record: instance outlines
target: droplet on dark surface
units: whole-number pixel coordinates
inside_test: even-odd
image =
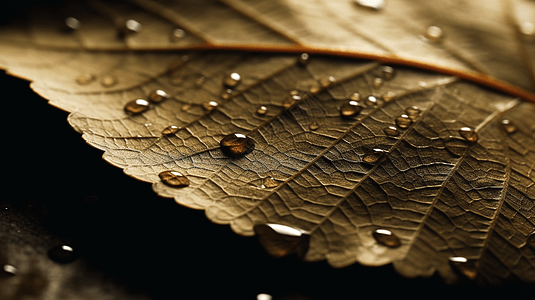
[[[115,76],[111,75],[104,75],[101,80],[101,85],[104,87],[111,87],[117,84],[117,79]]]
[[[456,156],[462,156],[465,152],[468,147],[468,146],[465,141],[458,138],[453,137],[449,137],[444,139],[444,144],[447,151]]]
[[[184,38],[186,34],[184,30],[177,28],[173,30],[170,36],[170,41],[173,42],[177,42]]]
[[[167,127],[162,130],[162,134],[167,135],[173,134],[177,132],[180,128],[179,127],[174,125],[171,125]]]
[[[340,115],[345,118],[350,118],[355,116],[359,114],[362,109],[362,107],[358,105],[358,102],[356,101],[349,101],[349,103],[343,105],[340,109]]]
[[[230,134],[225,136],[220,142],[221,149],[224,154],[231,157],[237,157],[245,155],[251,152],[254,148],[254,141],[248,137],[243,134],[237,133],[233,133],[235,134]]]
[[[375,148],[371,150],[367,152],[366,152],[362,160],[363,160],[363,162],[372,164],[377,162],[386,152],[385,150],[377,148]]]
[[[385,2],[384,0],[355,0],[354,2],[361,7],[375,10],[379,10],[383,8],[384,8]]]
[[[439,41],[443,36],[443,32],[441,28],[437,26],[429,26],[426,30],[425,34],[425,38],[430,41]]]
[[[391,80],[395,75],[395,69],[390,66],[381,66],[380,69],[381,74],[381,78],[385,80]]]
[[[132,114],[138,114],[147,111],[149,108],[149,103],[147,100],[143,99],[139,99],[133,100],[129,102],[125,105],[125,111]]]
[[[384,229],[377,229],[373,232],[373,236],[377,242],[385,246],[392,248],[396,248],[400,246],[401,246],[401,242],[399,239],[395,234],[388,230]]]
[[[148,94],[148,100],[155,103],[159,103],[170,98],[169,94],[166,91],[159,89],[155,89]]]
[[[421,110],[416,106],[410,106],[405,109],[406,114],[410,117],[413,116],[418,116],[421,112]]]
[[[357,92],[356,92],[352,94],[349,99],[353,101],[359,101],[360,99],[360,94]]]
[[[223,84],[226,87],[231,88],[235,88],[241,81],[241,77],[238,73],[234,72],[225,77]]]
[[[280,224],[275,224],[270,223],[266,224],[262,224],[254,226],[254,230],[261,244],[272,257],[280,257],[295,253],[300,257],[304,256],[308,250],[310,238],[309,234],[302,230],[292,227]]]
[[[458,273],[459,273],[467,278],[471,280],[475,279],[477,275],[477,268],[476,264],[474,260],[470,260],[464,257],[450,257],[449,262],[452,268]]]
[[[401,115],[395,119],[396,124],[399,128],[403,128],[404,129],[409,127],[413,122],[411,118],[407,115],[405,114],[403,114]]]
[[[365,102],[366,105],[370,106],[374,106],[378,104],[378,101],[377,97],[373,96],[369,95],[371,96],[366,97]]]
[[[385,128],[384,127],[383,131],[385,134],[391,137],[396,137],[400,135],[400,131],[394,126],[390,126]]]
[[[318,129],[319,129],[320,125],[316,122],[312,122],[309,126],[309,129],[314,131]]]
[[[214,101],[210,101],[210,102],[203,103],[202,105],[204,109],[208,112],[213,110],[214,109],[218,106],[218,103]]]
[[[470,142],[476,142],[478,138],[477,132],[475,132],[472,128],[468,127],[461,127],[463,128],[459,129],[459,134],[465,139]]]
[[[308,64],[307,63],[309,59],[309,54],[306,53],[302,53],[299,57],[299,63],[302,65]]]
[[[81,22],[77,19],[73,17],[69,17],[65,19],[65,25],[68,30],[70,30],[74,31],[80,29],[81,25]]]
[[[59,245],[52,248],[48,251],[48,254],[49,258],[59,263],[68,263],[72,262],[78,258],[78,254],[76,252],[71,246],[65,245]]]
[[[336,80],[333,76],[330,76],[322,78],[319,81],[321,87],[326,88],[330,87],[332,85],[336,82]]]
[[[190,182],[188,178],[180,172],[176,171],[168,170],[170,171],[164,171],[158,174],[159,177],[162,181],[165,184],[172,187],[185,187],[189,186]]]
[[[87,73],[88,74],[84,74],[80,75],[76,78],[76,82],[81,85],[87,85],[95,81],[96,77],[95,75]]]
[[[7,264],[5,264],[2,269],[4,274],[10,276],[12,276],[17,275],[18,271],[19,270],[15,267],[11,265]]]
[[[510,120],[506,119],[502,119],[501,122],[502,125],[504,129],[507,133],[514,133],[517,129],[517,128]]]
[[[265,106],[261,106],[257,108],[257,114],[260,115],[265,115],[267,112],[267,107]]]
[[[375,89],[376,89],[380,88],[383,84],[383,79],[378,77],[377,77],[373,79],[372,84]]]

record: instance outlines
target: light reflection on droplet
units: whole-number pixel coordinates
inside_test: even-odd
[[[126,112],[134,114],[138,114],[148,110],[149,108],[149,103],[147,100],[143,99],[140,98],[129,102],[125,105],[125,108],[124,108]]]
[[[510,120],[506,119],[502,119],[501,122],[502,125],[504,129],[507,133],[514,133],[517,129],[517,128]]]
[[[173,42],[177,42],[181,40],[181,39],[185,37],[185,33],[186,34],[184,30],[177,28],[173,30],[170,36],[170,41]]]
[[[472,142],[476,142],[478,139],[477,131],[476,133],[472,128],[468,127],[462,127],[459,131],[460,135],[468,141]]]
[[[371,96],[366,97],[365,102],[366,105],[370,106],[374,106],[378,104],[378,101],[377,97],[373,96],[369,95]]]
[[[385,246],[392,248],[396,248],[402,245],[398,237],[390,231],[385,229],[376,229],[373,233],[373,237],[375,238],[377,242]]]
[[[407,115],[405,114],[403,114],[401,115],[395,119],[396,125],[399,127],[404,129],[409,127],[413,122],[411,118]]]
[[[300,236],[303,234],[302,231],[299,230],[285,225],[277,224],[271,224],[269,223],[265,225],[267,225],[271,228],[276,232],[283,235],[292,236]]]
[[[141,31],[142,27],[142,25],[138,22],[136,20],[130,19],[125,22],[125,26],[126,32],[124,33],[136,33]]]
[[[17,274],[18,273],[18,269],[12,265],[6,264],[7,265],[3,265],[3,271],[7,274],[13,276]]]
[[[443,32],[441,28],[437,26],[430,26],[426,29],[425,36],[429,41],[439,41],[443,36]]]
[[[379,10],[383,8],[385,4],[385,1],[383,0],[355,0],[355,3],[360,6],[366,8],[377,10]]]
[[[467,277],[468,279],[473,280],[477,277],[477,268],[475,262],[475,261],[467,259],[467,258],[459,256],[455,256],[457,257],[449,257],[449,260],[450,264],[454,270]]]
[[[241,77],[238,73],[234,72],[225,77],[223,84],[225,87],[232,88],[236,87],[241,81]]]
[[[348,103],[343,105],[340,109],[340,115],[345,118],[350,118],[355,116],[359,114],[362,109],[362,107],[358,105],[358,102],[356,101],[349,101]]]
[[[77,259],[78,257],[77,253],[74,251],[73,247],[72,247],[68,245],[60,245],[52,248],[48,251],[48,254],[49,258],[59,263],[69,263]]]
[[[381,74],[381,78],[385,80],[390,80],[395,76],[395,72],[394,68],[393,68],[389,66],[382,66],[380,69]]]
[[[223,153],[228,156],[233,157],[237,157],[245,155],[249,153],[254,149],[255,145],[253,140],[243,134],[239,133],[235,133],[224,136],[220,142],[220,146]]]
[[[177,171],[174,171],[170,170],[168,171],[164,171],[159,173],[158,175],[162,182],[167,185],[173,187],[185,187],[189,186],[190,182],[188,178],[183,174]]]
[[[391,137],[396,137],[400,135],[400,133],[398,129],[394,126],[391,126],[384,128],[383,131],[385,134]]]
[[[265,115],[267,112],[267,107],[265,106],[261,106],[257,108],[257,114],[260,115]]]
[[[385,150],[379,148],[375,148],[371,150],[367,152],[366,152],[362,160],[363,162],[372,164],[377,162],[386,152]]]
[[[174,125],[171,125],[167,127],[162,130],[162,134],[167,135],[169,135],[175,133],[180,129],[179,127]]]
[[[208,102],[207,102],[203,104],[202,105],[205,110],[209,112],[210,111],[214,110],[218,105],[218,103],[214,101],[210,101]]]
[[[333,76],[330,76],[322,78],[319,81],[321,87],[326,88],[330,87],[332,85],[336,82],[336,80]]]
[[[169,98],[169,94],[165,91],[160,89],[156,89],[152,91],[151,91],[148,96],[148,100],[149,100],[155,103],[159,103]]]
[[[299,57],[299,62],[301,65],[305,65],[309,60],[309,54],[305,53],[302,53]]]

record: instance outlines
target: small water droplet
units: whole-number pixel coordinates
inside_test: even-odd
[[[385,150],[377,148],[375,148],[371,150],[367,152],[366,152],[363,158],[363,162],[372,164],[377,162],[386,152]]]
[[[263,293],[261,293],[256,296],[256,300],[271,300],[274,298],[271,295]]]
[[[391,137],[396,137],[400,135],[400,131],[394,126],[390,126],[385,128],[384,127],[383,131],[385,134]]]
[[[241,77],[238,73],[234,72],[225,77],[225,78],[223,82],[223,85],[228,88],[233,88],[237,86],[241,81]]]
[[[389,91],[385,93],[382,97],[384,101],[389,102],[395,99],[396,98],[396,94],[394,92],[390,91]]]
[[[123,35],[131,34],[140,32],[142,28],[142,25],[138,22],[136,20],[130,19],[125,22],[123,27],[120,30],[120,34]]]
[[[267,188],[273,188],[278,186],[279,185],[277,181],[272,177],[267,177],[263,179],[263,182],[262,187]]]
[[[225,100],[230,99],[232,95],[233,91],[232,89],[225,89],[221,94],[221,98]]]
[[[67,17],[65,21],[66,28],[69,30],[73,30],[74,31],[80,29],[81,25],[81,22],[77,19],[73,17]]]
[[[383,8],[384,8],[384,0],[355,0],[355,3],[360,6],[366,8],[375,10],[379,10]]]
[[[435,42],[440,40],[443,36],[443,32],[441,28],[436,26],[429,26],[426,30],[425,34],[425,38],[430,41]]]
[[[209,101],[211,102],[207,102],[203,104],[202,105],[205,110],[209,112],[210,111],[214,110],[218,105],[218,103],[214,101]]]
[[[371,96],[366,97],[365,104],[369,106],[374,106],[378,104],[378,100],[377,97],[373,96],[369,95]]]
[[[459,134],[468,141],[472,142],[476,142],[478,138],[477,132],[475,132],[472,128],[468,127],[461,127],[463,128],[459,129]]]
[[[468,147],[468,146],[465,141],[458,138],[452,137],[448,137],[448,138],[443,139],[446,150],[452,154],[458,157],[463,155]]]
[[[362,109],[362,107],[358,105],[358,102],[356,101],[349,101],[348,103],[343,105],[340,109],[340,114],[342,117],[349,118],[353,117],[359,114]]]
[[[144,126],[149,127],[153,125],[152,123],[148,122],[149,123],[145,123]]]
[[[376,77],[375,79],[374,77],[372,84],[375,89],[376,89],[380,88],[383,84],[383,79],[378,77]]]
[[[206,79],[204,76],[200,76],[196,79],[195,83],[196,87],[200,87],[205,83]]]
[[[390,66],[381,66],[380,69],[381,74],[381,78],[385,80],[391,80],[395,75],[395,69]]]
[[[396,125],[399,127],[404,129],[409,127],[413,122],[411,118],[407,115],[405,114],[403,114],[401,115],[395,119]]]
[[[3,270],[6,275],[13,276],[17,274],[18,273],[18,269],[12,265],[6,264],[4,265],[3,266]]]
[[[356,92],[352,94],[349,99],[353,101],[359,101],[360,99],[360,94],[357,92]]]
[[[309,54],[305,53],[302,53],[299,57],[299,63],[302,65],[304,65],[308,63],[309,59]]]
[[[416,106],[410,106],[405,109],[406,114],[409,116],[418,116],[421,112],[421,110]]]
[[[174,125],[171,125],[167,127],[162,130],[162,134],[167,135],[173,134],[177,132],[180,128],[179,127]]]
[[[309,129],[314,131],[318,129],[319,129],[320,125],[316,122],[312,122],[309,126]]]
[[[450,257],[449,260],[450,264],[454,270],[467,277],[468,279],[473,280],[476,278],[477,274],[477,268],[475,262],[464,257]]]
[[[501,122],[503,127],[507,133],[514,133],[517,129],[517,128],[510,120],[506,119],[502,119]]]
[[[117,82],[117,78],[115,76],[111,75],[104,75],[101,81],[101,85],[104,87],[110,87],[114,86]]]
[[[143,99],[139,99],[133,100],[129,102],[125,105],[125,111],[129,113],[136,114],[138,114],[147,111],[149,108],[149,103],[147,100]]]
[[[392,248],[396,248],[402,245],[398,237],[390,231],[385,229],[377,229],[373,232],[373,236],[377,242],[385,246]]]
[[[321,91],[321,88],[318,86],[314,86],[316,85],[312,86],[309,89],[309,93],[312,94],[316,94]]]
[[[254,148],[254,141],[248,137],[243,134],[237,133],[233,133],[235,134],[230,134],[225,136],[220,142],[221,149],[224,154],[231,157],[237,157],[245,155],[251,152]]]
[[[167,185],[173,187],[185,187],[189,186],[190,183],[188,178],[180,172],[174,171],[168,170],[170,171],[164,171],[159,173],[158,175],[162,182]]]
[[[425,88],[427,85],[427,83],[423,81],[419,81],[418,84],[419,87],[421,88]]]
[[[265,115],[267,112],[267,107],[265,106],[261,106],[257,108],[257,114],[260,115]]]
[[[527,36],[535,36],[535,24],[530,22],[523,22],[523,23],[519,25],[519,31],[523,34]]]
[[[88,74],[84,74],[80,75],[76,78],[76,82],[81,85],[87,85],[95,81],[96,77],[95,75],[87,73]]]
[[[181,108],[182,111],[186,111],[190,109],[191,108],[191,104],[184,104]]]
[[[293,93],[297,91],[292,91],[291,93],[290,91],[290,96],[286,97],[283,101],[283,103],[282,103],[285,108],[289,108],[293,106],[293,105],[301,100],[301,96],[295,93]]]
[[[173,42],[177,42],[184,38],[186,34],[184,30],[177,28],[173,30],[170,36],[170,41]]]
[[[78,258],[78,256],[76,252],[71,246],[65,245],[59,245],[52,248],[48,251],[48,254],[49,258],[59,263],[68,263],[72,262]]]
[[[148,100],[149,100],[155,103],[159,103],[170,98],[169,94],[165,91],[160,89],[155,89],[148,94]]]
[[[332,76],[328,76],[328,77],[321,78],[319,81],[321,87],[326,88],[330,87],[331,85],[335,83],[336,79]]]

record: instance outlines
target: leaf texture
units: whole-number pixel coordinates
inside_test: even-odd
[[[392,263],[403,276],[429,276],[437,272],[450,283],[464,276],[490,286],[518,280],[532,285],[535,278],[535,124],[535,105],[516,96],[534,99],[534,38],[518,28],[533,15],[533,4],[528,1],[449,1],[433,4],[423,1],[387,1],[385,8],[377,11],[362,8],[351,1],[135,1],[114,3],[95,1],[65,5],[56,15],[76,13],[83,26],[70,34],[60,30],[62,17],[40,14],[1,30],[0,64],[12,74],[32,80],[32,88],[56,106],[70,112],[69,122],[89,144],[104,151],[104,158],[135,178],[152,183],[155,192],[188,207],[206,210],[207,217],[215,223],[229,224],[237,234],[252,235],[261,223],[290,226],[306,236],[307,251],[299,250],[307,261],[325,260],[339,268],[355,263],[374,266]],[[254,149],[242,157],[230,157],[221,150],[220,140],[232,133],[244,134],[254,142]],[[171,97],[160,103],[152,103],[146,112],[131,115],[124,108],[133,99],[143,98],[156,89],[165,90]],[[189,186],[178,188],[164,184],[158,174],[173,169],[189,178]],[[385,246],[375,235],[376,230],[387,230],[400,240],[400,246]],[[139,33],[118,33],[127,19],[137,19],[144,27]],[[233,88],[225,87],[223,81],[232,71],[241,75],[241,82]],[[394,62],[395,76],[388,75],[380,62],[345,57],[375,58],[383,62]],[[455,77],[451,74],[493,85],[516,95],[506,94]],[[425,34],[430,25],[440,26],[444,36],[435,41]],[[297,54],[258,53],[263,50],[295,52],[307,50],[311,56],[306,62]],[[359,102],[356,115],[342,115],[350,100]],[[168,38],[177,25],[186,32],[182,38]],[[167,126],[176,126],[176,131],[165,134]],[[445,71],[438,74],[413,67]],[[408,113],[413,106],[418,108],[418,113]],[[471,18],[477,12],[486,18]],[[265,243],[275,243],[272,236]]]

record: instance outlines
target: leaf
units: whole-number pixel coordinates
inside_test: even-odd
[[[492,6],[485,2],[460,2],[461,13],[442,13],[455,9],[450,2],[431,5],[425,2],[388,2],[383,10],[369,11],[349,1],[188,1],[173,3],[140,0],[128,2],[106,3],[95,1],[65,5],[57,14],[76,14],[83,26],[73,32],[59,31],[63,18],[40,14],[21,22],[24,29],[14,25],[4,28],[0,36],[2,43],[0,64],[11,73],[32,80],[32,88],[54,105],[70,112],[69,121],[90,145],[105,151],[104,158],[133,177],[153,184],[155,192],[188,207],[204,210],[211,221],[230,225],[235,232],[244,235],[262,234],[261,240],[275,255],[297,252],[310,261],[325,260],[340,268],[357,262],[375,266],[392,263],[399,272],[407,277],[430,276],[436,271],[449,283],[463,276],[487,285],[518,281],[532,284],[535,277],[534,210],[535,127],[530,120],[535,114],[535,105],[517,97],[534,100],[533,34],[518,27],[518,20],[532,20],[534,6],[527,1],[511,1]],[[237,132],[254,141],[254,150],[234,157],[221,150],[221,139]],[[170,96],[162,102],[154,101],[144,113],[128,113],[124,108],[131,100],[146,97],[155,89],[163,89]],[[162,172],[178,171],[190,181],[179,188],[162,182]],[[124,31],[128,19],[139,20],[143,27],[138,33]],[[224,85],[224,80],[232,71],[241,75],[241,82]],[[296,238],[283,236],[280,225],[297,229]],[[169,37],[177,25],[186,32],[184,38]],[[426,33],[431,23],[437,25],[444,35]],[[394,64],[395,75],[383,67],[380,62]],[[506,94],[458,78],[468,79],[500,90]],[[311,55],[306,62],[297,53],[305,51]],[[282,54],[262,53],[258,51],[286,52]],[[476,12],[486,17],[471,18]],[[380,61],[365,61],[354,58],[376,59]],[[359,101],[358,109],[349,101]]]

